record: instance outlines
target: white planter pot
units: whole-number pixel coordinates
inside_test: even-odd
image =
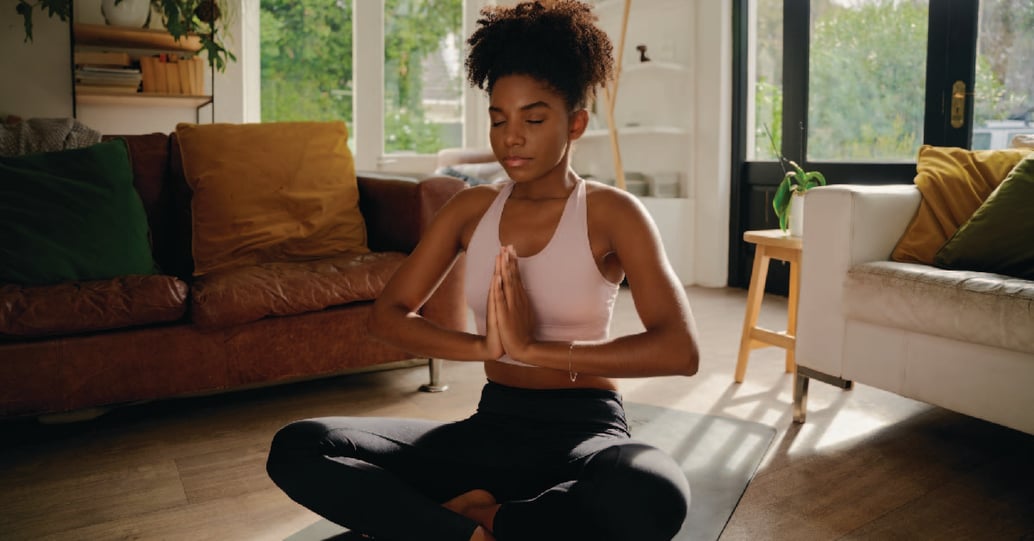
[[[791,236],[799,237],[803,236],[804,206],[805,197],[802,195],[792,194],[789,210],[789,232]]]
[[[139,28],[146,27],[149,21],[151,10],[150,0],[123,0],[117,4],[114,0],[102,0],[101,7],[102,13],[107,24],[111,26],[118,26]]]

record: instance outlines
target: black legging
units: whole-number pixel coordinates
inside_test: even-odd
[[[301,420],[283,428],[274,437],[267,465],[269,476],[295,501],[339,525],[385,540],[468,541],[477,525],[474,521],[441,507],[441,503],[472,489],[486,489],[502,504],[494,520],[494,536],[500,541],[562,540],[668,541],[679,531],[688,509],[691,491],[679,466],[661,450],[630,439],[619,393],[594,389],[528,390],[486,383],[476,414],[465,420],[449,423],[410,419],[338,417]]]

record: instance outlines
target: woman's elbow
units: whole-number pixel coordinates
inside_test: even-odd
[[[698,372],[699,366],[699,349],[696,340],[690,335],[685,343],[679,350],[683,353],[680,356],[680,369],[679,374],[687,376],[693,376]]]

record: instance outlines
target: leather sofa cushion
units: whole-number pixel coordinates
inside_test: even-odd
[[[849,270],[845,286],[844,309],[846,317],[884,326],[901,328],[910,331],[1034,354],[1034,282],[991,273],[945,270],[917,264],[880,261],[856,265]]]
[[[0,335],[32,336],[63,335],[181,320],[186,311],[188,285],[171,275],[130,275],[107,280],[71,282],[47,286],[23,286],[11,284],[0,286]]]
[[[395,252],[373,252],[362,254],[351,253],[305,262],[270,262],[213,272],[197,278],[192,287],[191,321],[202,328],[218,328],[247,323],[269,316],[283,316],[321,310],[328,307],[360,301],[370,301],[376,298],[404,259],[406,254]]]

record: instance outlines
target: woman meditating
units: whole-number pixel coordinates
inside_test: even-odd
[[[613,74],[612,45],[586,4],[563,0],[544,6],[534,1],[507,8],[485,8],[469,41],[468,81],[488,92],[491,148],[511,180],[464,189],[445,205],[374,305],[369,328],[378,339],[422,356],[483,363],[487,379],[475,414],[451,424],[411,419],[340,417],[303,420],[284,427],[274,438],[268,462],[269,475],[292,499],[334,522],[373,538],[393,541],[574,540],[668,541],[680,530],[690,502],[690,490],[680,467],[662,451],[630,438],[615,378],[695,374],[699,362],[694,326],[687,299],[665,256],[654,225],[638,199],[622,191],[580,178],[570,167],[572,143],[582,135],[588,122],[587,104]],[[465,294],[475,317],[477,334],[445,330],[420,317],[418,310],[461,254],[465,253]],[[612,338],[607,335],[619,284],[626,277],[644,332]]]

